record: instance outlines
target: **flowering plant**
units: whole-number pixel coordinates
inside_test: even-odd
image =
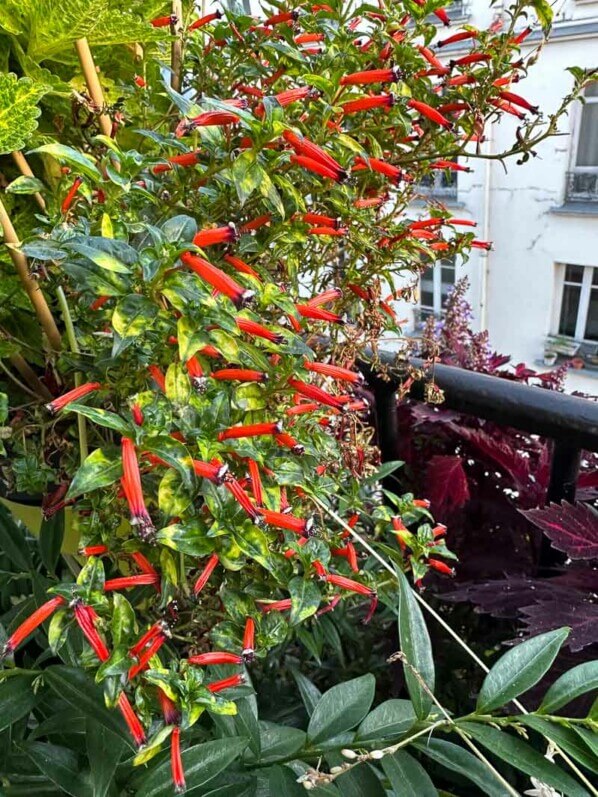
[[[73,507],[82,558],[64,560],[71,572],[56,568],[60,525],[46,526],[42,538],[48,576],[34,581],[37,609],[9,616],[3,655],[9,661],[6,678],[21,676],[28,695],[32,673],[74,708],[88,718],[95,699],[90,669],[107,705],[120,711],[138,751],[132,763],[146,764],[169,738],[170,758],[123,785],[146,794],[164,793],[164,770],[170,769],[176,789],[201,787],[242,754],[248,736],[259,759],[262,734],[247,697],[245,668],[256,667],[272,648],[317,634],[312,618],[333,611],[341,602],[366,599],[368,621],[379,599],[396,610],[399,582],[401,641],[414,716],[426,722],[433,704],[433,669],[425,626],[402,571],[421,583],[429,568],[451,575],[444,527],[432,522],[426,499],[395,495],[385,507],[376,483],[399,465],[393,462],[378,469],[367,400],[355,362],[365,342],[376,344],[383,329],[396,327],[390,291],[399,251],[403,268],[417,270],[423,256],[490,246],[466,230],[474,224],[436,205],[430,218],[407,221],[399,215],[427,173],[468,169],[456,160],[483,141],[483,120],[501,112],[519,117],[535,108],[510,90],[527,63],[510,61],[530,32],[514,33],[519,4],[509,25],[450,37],[438,45],[472,43],[472,52],[445,65],[428,46],[437,30],[425,20],[428,11],[445,20],[439,3],[390,5],[356,11],[336,2],[296,10],[281,9],[258,21],[244,14],[213,12],[198,18],[189,10],[154,17],[149,28],[171,32],[170,81],[162,81],[161,64],[148,56],[123,89],[119,112],[100,104],[91,120],[102,131],[82,147],[40,136],[32,156],[52,165],[48,187],[31,177],[16,188],[34,193],[45,214],[25,242],[15,242],[9,216],[1,216],[10,254],[45,335],[44,374],[33,371],[18,348],[10,353],[19,389],[45,399],[14,410],[11,452],[22,456],[10,479],[16,488],[41,487],[47,520]],[[370,709],[373,678],[365,676],[358,689],[358,709],[339,724],[326,721],[331,698],[322,697],[320,726],[308,732],[312,743],[352,729]],[[25,641],[48,620],[48,651],[25,667],[10,667]],[[554,129],[560,112],[546,122],[522,123],[516,152],[524,155]],[[69,794],[79,790],[52,765],[66,753],[49,750],[53,763],[44,773]],[[515,695],[487,688],[479,707],[489,713]],[[562,630],[543,642],[549,651],[527,680],[534,681],[565,638]],[[91,97],[98,96],[88,52],[78,39],[77,47]],[[181,753],[188,740],[204,739],[216,727],[236,741],[199,744]],[[107,711],[99,725],[120,737],[122,725]],[[18,554],[28,573],[35,569],[27,541]],[[15,343],[21,338],[7,319],[7,337]],[[211,756],[218,762],[209,778],[204,769]],[[64,662],[42,667],[46,654]],[[302,780],[309,789],[319,781],[310,774]]]

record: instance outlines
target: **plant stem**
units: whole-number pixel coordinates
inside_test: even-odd
[[[14,161],[22,175],[34,178],[35,176],[29,165],[29,164],[22,152],[18,151],[13,151],[11,154]],[[33,195],[42,211],[46,212],[46,203],[41,193],[35,192]]]
[[[112,123],[110,117],[105,111],[105,104],[103,92],[90,48],[86,37],[76,40],[75,45],[83,73],[89,93],[93,102],[98,109],[99,114],[98,119],[101,131],[105,135],[109,137],[112,131]]]
[[[0,358],[0,368],[8,377],[12,381],[22,390],[29,395],[37,399],[40,397],[31,389],[17,378],[7,367]]]
[[[75,330],[67,300],[63,289],[60,285],[57,289],[57,296],[61,309],[65,325],[67,338],[71,350],[75,355],[80,353]],[[77,420],[80,450],[80,459],[82,465],[88,455],[88,448],[86,419],[81,415],[77,413]],[[77,387],[82,383],[83,379],[80,372],[75,372],[75,383]]]
[[[48,401],[52,399],[52,395],[46,386],[40,380],[31,367],[22,356],[21,354],[16,353],[9,356],[9,359],[13,367],[18,371],[20,375],[25,381],[36,397]]]
[[[171,46],[171,75],[170,84],[172,89],[180,94],[182,83],[183,51],[182,30],[182,19],[183,15],[182,0],[172,0],[172,15],[177,19],[176,23],[171,26],[174,39]]]
[[[59,352],[61,345],[61,336],[46,300],[36,280],[31,277],[25,255],[15,247],[20,242],[2,201],[0,199],[0,223],[4,236],[4,243],[8,245],[9,254],[14,264],[22,284],[27,293],[36,313],[38,319],[45,333],[52,348]]]

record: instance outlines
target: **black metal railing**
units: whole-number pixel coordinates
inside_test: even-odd
[[[553,441],[551,466],[547,501],[574,501],[582,451],[598,452],[598,402],[471,371],[452,366],[434,364],[433,376],[435,384],[443,391],[445,399],[441,407],[481,418],[498,424],[541,436]],[[376,400],[376,424],[382,461],[398,460],[398,435],[397,390],[409,366],[397,366],[395,354],[383,353],[380,358],[389,371],[389,379],[383,379],[365,362],[361,366]],[[416,400],[425,400],[425,383],[420,381],[413,384],[409,397]],[[412,360],[409,365],[422,368],[422,361]]]
[[[598,202],[598,172],[580,171],[567,172],[565,193],[566,200],[570,202]]]

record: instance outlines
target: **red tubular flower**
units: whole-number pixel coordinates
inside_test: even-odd
[[[213,21],[222,18],[222,13],[220,10],[216,10],[216,11],[209,14],[203,16],[197,19],[192,23],[188,26],[188,31],[193,31],[201,28]]]
[[[192,460],[192,464],[195,472],[200,478],[206,478],[214,483],[218,485],[223,483],[225,477],[228,470],[228,466],[222,463],[216,464],[208,463],[198,460]]]
[[[158,637],[164,634],[165,630],[164,624],[162,621],[158,621],[151,626],[130,649],[129,654],[136,659],[142,651]]]
[[[83,181],[81,177],[77,177],[74,181],[66,196],[61,205],[61,213],[66,214],[70,208],[75,197]]]
[[[269,224],[272,220],[272,214],[266,213],[254,219],[244,223],[240,228],[240,233],[247,233],[258,229]]]
[[[143,77],[138,75],[135,75],[134,80],[135,84],[140,88],[144,88],[148,85],[147,84]]]
[[[243,663],[243,657],[240,655],[228,652],[213,651],[189,657],[188,660],[189,664],[200,666],[234,664],[239,664]]]
[[[363,85],[375,83],[379,83],[394,82],[398,81],[402,74],[401,70],[397,67],[383,69],[375,69],[356,72],[342,77],[340,81],[340,85]]]
[[[469,245],[473,248],[480,249],[488,251],[492,250],[492,242],[477,240],[472,240]]]
[[[357,561],[357,554],[354,544],[349,542],[342,548],[335,548],[331,549],[331,553],[337,556],[346,557],[350,567],[353,572],[359,572],[359,569]]]
[[[433,68],[438,70],[439,74],[448,74],[449,68],[444,65],[436,56],[433,51],[428,48],[424,46],[417,46],[416,50],[417,49],[422,56]]]
[[[174,164],[185,168],[193,166],[197,164],[200,151],[196,149],[196,151],[168,157],[166,162],[168,163],[158,164],[152,168],[152,173],[156,175],[166,172],[171,171]]]
[[[225,480],[224,485],[229,491],[252,520],[256,520],[258,517],[258,513],[248,494],[243,489],[240,483],[233,477],[229,474]]]
[[[342,296],[342,289],[335,287],[326,290],[308,300],[307,305],[311,307],[318,307],[336,300]]]
[[[427,564],[434,570],[442,574],[452,576],[456,575],[454,569],[445,563],[439,560],[435,559],[428,559]]]
[[[283,599],[283,600],[266,603],[258,602],[260,604],[260,608],[264,613],[268,613],[272,611],[285,611],[291,609],[291,599]]]
[[[207,388],[207,380],[205,377],[201,364],[195,355],[187,359],[186,366],[187,372],[190,376],[193,387],[200,393],[204,393]]]
[[[430,509],[431,503],[429,499],[414,499],[412,503],[413,503],[413,506],[426,509]]]
[[[261,281],[261,279],[256,271],[238,257],[226,253],[223,258],[224,261],[230,265],[237,271],[251,276]],[[242,227],[240,231],[243,231]]]
[[[449,218],[446,223],[455,226],[461,226],[476,227],[478,222],[469,219]]]
[[[472,172],[472,169],[469,167],[463,166],[453,161],[447,160],[438,160],[429,164],[429,168],[436,169],[440,169],[454,171],[468,172]]]
[[[340,219],[333,217],[309,212],[302,215],[301,218],[304,222],[318,226],[323,226],[337,228],[340,226]]]
[[[512,104],[517,105],[535,114],[539,112],[538,106],[533,105],[524,98],[516,94],[509,91],[500,91],[499,94],[501,98]]]
[[[282,12],[271,16],[265,20],[264,24],[271,26],[277,25],[282,23],[286,23],[293,22],[297,20],[299,16],[298,10],[293,10],[286,12]]]
[[[94,300],[90,306],[90,310],[94,311],[98,310],[106,304],[110,300],[111,296],[100,296],[95,300]]]
[[[159,578],[155,575],[148,573],[134,575],[115,578],[105,581],[104,587],[104,591],[108,592],[109,591],[132,588],[140,586],[158,586]]]
[[[76,620],[81,630],[100,661],[104,662],[109,658],[110,654],[108,648],[95,627],[95,622],[97,618],[97,614],[91,607],[84,604],[79,600],[73,604],[73,609]]]
[[[224,243],[231,243],[237,241],[238,235],[234,224],[230,223],[220,227],[201,230],[193,237],[193,243],[200,248],[204,248],[213,245]]]
[[[173,15],[159,17],[152,20],[150,24],[155,28],[166,27],[177,24],[178,20],[177,16],[173,14]]]
[[[361,583],[337,574],[327,574],[325,578],[326,582],[343,589],[370,597],[370,607],[367,615],[362,622],[365,624],[369,623],[376,609],[378,601],[377,593],[371,588]]]
[[[342,106],[342,111],[344,115],[348,115],[377,108],[389,108],[394,105],[395,99],[393,94],[380,95],[370,96],[346,102]]]
[[[180,713],[177,708],[176,705],[161,688],[158,688],[158,699],[163,714],[164,720],[167,725],[178,725],[180,721]]]
[[[143,573],[151,575],[159,582],[159,574],[154,567],[149,561],[145,555],[139,551],[131,552],[131,557]]]
[[[302,455],[305,451],[305,447],[291,435],[283,432],[274,436],[277,444],[283,447],[289,448],[294,455]]]
[[[447,129],[452,129],[453,126],[451,122],[434,108],[423,102],[418,101],[414,99],[410,99],[407,103],[408,107],[415,110],[422,115],[431,121]]]
[[[328,167],[328,166],[307,156],[292,154],[290,160],[293,163],[326,178],[331,179],[336,182],[342,182],[343,177],[341,173]]]
[[[359,372],[355,372],[345,368],[327,363],[313,362],[305,362],[305,368],[309,371],[331,377],[338,380],[350,382],[355,384],[359,384],[363,383],[363,377]]]
[[[108,553],[108,549],[106,545],[100,544],[95,545],[87,546],[80,548],[80,553],[85,556],[100,556]]]
[[[210,557],[206,565],[198,577],[194,585],[194,594],[197,595],[204,587],[208,581],[213,571],[219,562],[219,558],[217,554],[213,553]]]
[[[189,134],[197,127],[208,126],[225,126],[234,124],[239,121],[239,116],[232,111],[207,111],[189,120],[184,120],[177,126],[176,135],[179,138]]]
[[[150,365],[147,370],[158,387],[164,393],[166,389],[165,377],[163,373],[160,368],[156,365]]]
[[[37,609],[24,621],[15,630],[9,637],[2,649],[0,651],[0,661],[5,657],[15,651],[30,634],[34,631],[47,619],[53,614],[56,609],[65,604],[65,599],[59,596],[56,596],[47,601]]]
[[[231,381],[254,382],[263,383],[268,380],[268,374],[264,372],[252,369],[234,368],[230,368],[212,372],[211,378],[221,381]]]
[[[479,31],[475,30],[468,30],[459,32],[437,42],[435,46],[442,47],[451,44],[463,41],[470,39],[477,39],[479,36]]]
[[[292,377],[288,379],[288,384],[299,393],[307,398],[337,409],[342,410],[344,403],[342,399],[329,393],[314,385],[308,384]]]
[[[250,458],[248,461],[249,472],[251,481],[251,487],[257,506],[263,506],[263,492],[260,471],[258,463],[254,460]]]
[[[293,515],[266,509],[260,509],[260,515],[267,524],[272,525],[278,528],[289,530],[301,535],[305,535],[309,533],[313,525],[312,519],[299,518]]]
[[[450,26],[451,22],[449,17],[445,9],[437,9],[432,12],[445,26]]]
[[[401,169],[381,159],[375,158],[368,158],[367,161],[358,156],[356,159],[354,170],[368,169],[384,175],[395,182],[399,182],[403,177],[403,173]]]
[[[511,43],[518,45],[522,43],[532,32],[532,28],[527,26],[524,30],[511,40]]]
[[[297,304],[295,306],[298,313],[305,318],[327,322],[343,324],[345,319],[340,315],[326,310],[322,308],[314,307],[308,304]]]
[[[237,91],[261,99],[264,97],[264,92],[260,89],[256,87],[243,84],[238,84],[236,87]],[[250,145],[251,147],[251,139],[249,139]]]
[[[285,413],[289,416],[299,415],[316,411],[321,409],[321,405],[315,402],[308,402],[306,403],[302,403],[292,407],[286,409]]]
[[[247,617],[244,630],[243,641],[242,658],[245,663],[249,663],[253,661],[255,653],[255,622],[252,617]]]
[[[206,685],[208,690],[213,693],[216,693],[226,689],[242,685],[245,683],[245,678],[243,674],[237,674]]]
[[[131,518],[131,524],[137,527],[137,533],[141,539],[150,542],[152,541],[155,533],[155,528],[145,505],[142,489],[140,473],[133,442],[130,438],[122,437],[121,442],[123,473],[122,484],[129,507]]]
[[[171,749],[170,754],[172,779],[175,793],[180,794],[186,790],[186,784],[180,748],[180,728],[177,724],[173,729],[171,736]]]
[[[278,421],[276,422],[270,422],[230,427],[218,434],[218,441],[222,442],[224,440],[267,435],[273,435],[282,432],[282,422]]]
[[[440,217],[434,217],[432,218],[424,219],[412,222],[409,225],[409,230],[415,230],[424,229],[430,227],[437,227],[441,226],[444,220]]]
[[[325,34],[321,33],[303,33],[294,37],[294,42],[299,45],[306,44],[311,44],[321,42],[325,40]]]
[[[321,163],[331,170],[338,172],[341,178],[346,177],[346,171],[339,162],[334,159],[328,152],[305,137],[300,136],[290,130],[285,130],[283,134],[283,139],[294,149],[296,153]]]
[[[485,53],[471,53],[455,60],[451,60],[449,64],[451,69],[476,63],[487,62],[492,60],[492,56]]]
[[[134,423],[138,426],[140,426],[143,424],[144,418],[143,412],[139,404],[135,403],[131,408],[131,412]]]
[[[138,659],[137,663],[131,666],[128,672],[128,681],[132,680],[141,672],[146,669],[150,660],[159,650],[167,639],[167,636],[163,629],[152,639],[151,643],[138,654]]]
[[[199,276],[214,288],[230,298],[238,309],[242,307],[250,301],[254,295],[254,292],[246,290],[234,280],[226,274],[220,269],[214,266],[204,259],[188,252],[181,254],[181,259],[184,264],[188,266]]]
[[[515,106],[501,99],[492,99],[488,101],[500,110],[516,117],[521,120],[525,120],[525,114],[517,109]]]
[[[340,228],[338,229],[330,227],[313,227],[308,230],[308,235],[322,236],[341,237],[345,236],[348,231],[347,228]]]
[[[285,90],[274,95],[275,98],[282,107],[285,107],[295,102],[316,97],[319,93],[311,87],[307,86],[306,87],[302,87]]]
[[[386,201],[386,197],[374,197],[370,198],[358,199],[353,202],[354,207],[361,209],[367,209],[374,208],[378,207]]]
[[[97,382],[92,382],[81,385],[54,399],[49,403],[45,405],[47,410],[51,413],[54,414],[72,402],[76,401],[84,396],[101,389],[101,384]]]
[[[468,103],[464,102],[453,102],[441,105],[438,109],[442,114],[451,113],[457,113],[469,111],[470,107]]]
[[[447,531],[447,526],[443,524],[437,524],[432,530],[432,534],[435,540],[445,535]]]
[[[120,710],[137,747],[144,745],[146,741],[146,736],[145,731],[139,719],[133,709],[126,694],[123,691],[118,698],[118,706]]]
[[[235,319],[239,329],[249,335],[262,338],[276,344],[280,344],[284,342],[284,338],[283,336],[272,331],[258,323],[248,319],[238,317]]]

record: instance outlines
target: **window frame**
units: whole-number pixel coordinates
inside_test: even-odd
[[[555,331],[553,335],[582,343],[598,344],[598,341],[585,338],[585,332],[587,324],[592,290],[593,286],[594,272],[598,273],[598,266],[586,265],[575,263],[558,263],[557,268],[557,292],[553,315],[552,327]],[[567,266],[576,266],[583,269],[583,274],[575,327],[574,337],[560,333],[560,324]]]
[[[451,260],[450,266],[452,267],[454,273],[453,288],[458,280],[457,273],[457,259],[455,255],[450,258],[441,258],[436,261],[419,274],[417,291],[418,291],[417,311],[420,316],[420,323],[424,323],[421,317],[422,311],[426,313],[426,318],[432,315],[437,319],[441,318],[444,312],[442,297],[442,268],[446,266],[445,261]],[[423,305],[421,299],[421,280],[423,275],[430,267],[432,270],[432,290],[433,306]]]
[[[586,97],[584,92],[584,103],[578,102],[572,123],[572,139],[571,156],[570,171],[578,174],[585,173],[598,174],[598,165],[594,166],[578,166],[577,163],[584,107],[586,105],[598,104],[598,95],[589,97]]]

